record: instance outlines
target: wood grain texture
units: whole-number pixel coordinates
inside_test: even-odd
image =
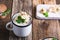
[[[34,9],[33,12],[31,15],[33,14],[33,34],[31,33],[29,37],[21,38],[21,37],[16,37],[12,31],[9,32],[9,40],[32,40],[32,38],[33,38],[33,40],[39,40],[46,37],[51,37],[52,36],[52,37],[55,37],[58,38],[60,40],[60,21],[57,20],[38,20],[38,19],[35,19],[34,15],[35,16],[36,8],[35,8],[37,4],[39,4],[39,3],[43,3],[43,1],[42,0],[37,0],[39,3],[33,4],[33,9]],[[6,36],[8,35],[8,33],[5,31],[5,26],[4,26],[7,22],[10,21],[10,16],[7,16],[7,18],[4,20],[3,21],[0,21],[0,29],[3,29],[4,32],[1,33],[0,31],[0,40],[5,40],[5,39],[8,40],[8,39],[6,39]],[[13,10],[12,10],[12,13],[16,13],[20,11],[20,9],[22,10],[22,7],[21,7],[23,3],[22,2],[23,2],[23,0],[19,1],[18,0],[13,0],[14,1],[13,4],[15,4],[15,5],[13,5]],[[6,4],[8,6],[8,8],[12,8],[12,0],[0,0],[0,3],[3,3]],[[60,0],[57,0],[58,5],[60,3]],[[19,5],[18,4],[20,4],[20,9],[19,9]],[[35,3],[34,0],[32,2],[34,2]],[[32,11],[32,8],[30,7]],[[4,33],[6,32],[7,34]],[[54,4],[56,3],[54,2]],[[21,5],[20,3],[22,3]],[[30,4],[31,6],[32,4]],[[21,2],[19,3],[19,2]],[[32,36],[33,35],[33,37]],[[29,0],[28,0],[29,1]],[[35,0],[36,1],[36,0]],[[54,0],[55,1],[55,0]],[[22,1],[22,2],[21,1]],[[31,1],[30,1],[31,2]],[[39,1],[40,1],[40,2]],[[17,6],[18,6],[18,7]],[[19,11],[18,11],[19,10]],[[13,15],[13,14],[12,14]],[[1,31],[1,30],[0,30]],[[8,37],[7,38],[8,38]]]
[[[55,37],[58,38],[60,40],[60,31],[59,30],[60,30],[59,20],[39,20],[35,18],[35,13],[36,13],[36,5],[35,4],[33,4],[33,40],[39,40],[45,38],[45,37]],[[43,4],[56,4],[56,0],[41,0],[40,2],[43,2]],[[37,0],[33,0],[33,2]],[[35,3],[38,4],[39,2],[38,3]],[[41,3],[42,4],[42,3]]]
[[[10,17],[11,13],[8,15],[7,16],[5,19],[1,19],[0,17],[0,26],[2,26],[2,30],[5,31],[6,29],[5,24],[6,26],[6,23],[10,21]],[[6,0],[8,1],[4,0],[0,0],[0,4],[4,4],[8,7],[6,8],[12,9],[12,0]],[[2,25],[2,23],[3,23],[3,24]]]
[[[13,0],[13,4],[12,11],[12,16],[11,17],[15,14],[21,11],[25,11],[31,15],[32,17],[32,0]],[[15,36],[13,32],[10,31],[10,35],[9,40],[32,40],[32,31],[28,37],[19,37]]]
[[[9,31],[7,31],[5,26],[7,22],[11,21],[10,20],[10,18],[11,12],[5,19],[1,19],[0,17],[0,40],[9,40]],[[0,0],[0,4],[4,4],[8,7],[7,8],[11,9],[12,7],[12,0]]]

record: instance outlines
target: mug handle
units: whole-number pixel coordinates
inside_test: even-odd
[[[13,31],[13,27],[11,28],[7,27],[12,24],[12,22],[8,22],[6,25],[6,29],[11,31],[12,29]]]

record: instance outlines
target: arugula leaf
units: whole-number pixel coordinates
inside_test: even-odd
[[[48,12],[43,13],[44,16],[47,17],[48,17]]]
[[[6,11],[2,13],[2,16],[6,16],[7,15],[11,12],[11,9],[7,9]]]
[[[18,23],[24,23],[25,22],[25,18],[24,20],[21,16],[18,16],[18,19],[15,21]]]
[[[51,39],[54,40],[58,40],[55,38]]]

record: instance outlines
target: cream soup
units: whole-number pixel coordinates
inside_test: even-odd
[[[31,17],[28,13],[24,12],[22,12],[15,14],[13,17],[13,23],[14,23],[19,26],[24,26],[28,25],[31,21]],[[18,15],[20,18],[19,20],[18,19]],[[21,20],[22,18],[23,20],[24,21]],[[18,20],[18,21],[17,21],[15,20]],[[22,21],[22,22],[21,23],[21,21]]]

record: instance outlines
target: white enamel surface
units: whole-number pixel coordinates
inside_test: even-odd
[[[19,27],[10,22],[6,24],[6,29],[11,31],[12,30],[16,36],[23,37],[25,37],[29,35],[32,30],[32,24],[28,25],[30,26],[23,27]],[[8,24],[9,26],[11,23],[13,27],[12,28],[8,28]]]
[[[52,38],[46,38],[48,39],[43,39],[46,40],[52,40]]]
[[[46,17],[42,14],[40,12],[41,8],[43,8],[47,10],[48,9],[50,8],[48,7],[54,6],[56,5],[47,5],[39,4],[41,5],[37,5],[36,10],[36,17],[40,19],[60,19],[60,12],[56,13],[49,12],[48,15],[50,16]]]
[[[32,24],[26,27],[21,28],[23,27],[18,27],[14,25],[13,26],[13,31],[15,35],[21,37],[25,37],[29,35],[32,30]]]

